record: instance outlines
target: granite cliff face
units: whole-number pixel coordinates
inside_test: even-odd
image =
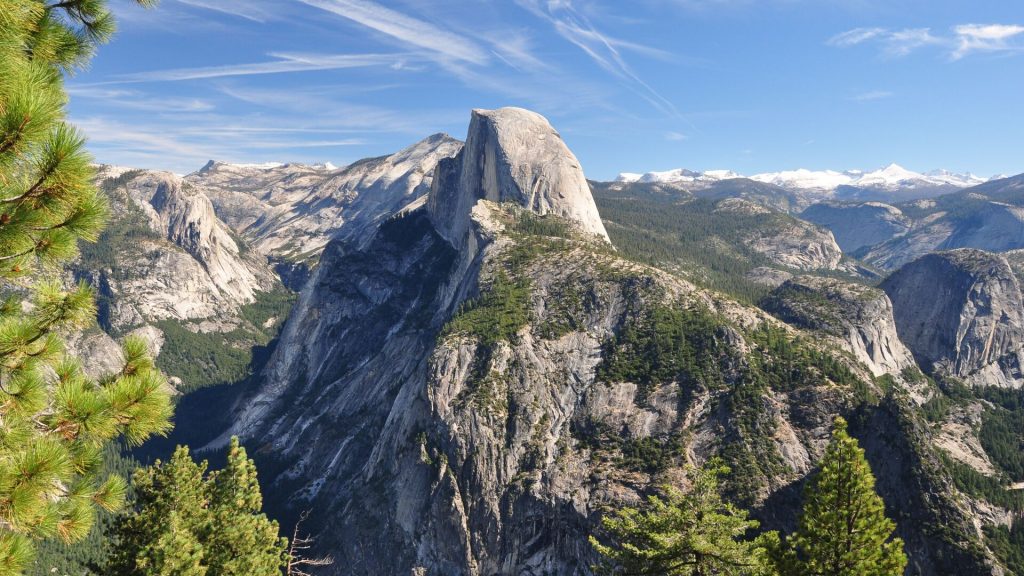
[[[386,217],[427,193],[434,168],[440,159],[452,157],[461,149],[462,143],[444,134],[435,134],[392,155],[362,160],[341,168],[289,164],[277,166],[259,167],[211,162],[185,179],[209,196],[221,218],[238,234],[250,242],[257,251],[278,260],[298,262],[314,260],[332,237],[363,238]]]
[[[1024,175],[993,180],[953,193],[894,204],[875,202],[829,202],[812,205],[801,213],[800,217],[831,229],[844,251],[884,270],[893,270],[930,252],[963,248],[972,248],[994,252],[1024,248]]]
[[[101,171],[101,186],[110,198],[116,218],[102,241],[94,246],[86,246],[77,272],[99,288],[101,295],[101,321],[111,332],[120,333],[159,320],[206,321],[208,330],[223,331],[233,327],[230,317],[240,306],[254,302],[258,293],[273,290],[279,283],[263,257],[248,250],[218,218],[209,199],[180,178],[169,173],[119,170],[109,167]]]
[[[439,163],[432,191],[427,200],[427,210],[439,233],[451,242],[458,244],[468,232],[472,208],[481,198],[495,203],[512,202],[541,215],[550,214],[572,221],[585,233],[607,239],[607,234],[591,195],[589,186],[578,161],[546,119],[533,112],[518,108],[504,108],[497,110],[474,110],[465,145],[459,156]]]
[[[824,227],[832,231],[837,242],[844,252],[850,253],[879,244],[906,233],[911,227],[911,221],[897,207],[878,202],[866,202],[862,203],[821,203],[810,206],[800,214],[801,218]]]
[[[1003,202],[995,201],[983,196],[969,195],[955,199],[955,204],[946,207],[938,203],[917,221],[909,232],[872,247],[862,255],[865,260],[885,269],[894,269],[930,252],[963,248],[972,248],[994,252],[999,252],[1024,247],[1024,207]],[[931,201],[923,201],[926,207]]]
[[[762,305],[768,311],[786,322],[804,329],[815,330],[837,339],[841,345],[869,368],[874,376],[886,374],[899,374],[905,369],[917,366],[911,354],[898,337],[891,302],[882,290],[835,279],[809,276],[800,276],[787,281],[766,298]]]
[[[769,527],[792,527],[800,484],[820,457],[833,415],[852,410],[861,395],[880,395],[866,366],[831,354],[757,309],[739,305],[658,270],[621,259],[610,246],[577,163],[543,117],[518,109],[474,112],[466,145],[456,157],[439,163],[428,199],[393,214],[368,239],[331,241],[289,319],[259,388],[237,402],[235,425],[219,438],[239,433],[262,459],[261,479],[268,493],[286,495],[275,511],[286,514],[312,508],[319,546],[335,555],[334,574],[589,574],[594,554],[586,539],[607,503],[636,502],[653,483],[680,482],[683,466],[721,454],[734,467],[730,495],[757,510]],[[880,488],[902,521],[901,530],[922,574],[941,574],[940,564],[984,574],[984,552],[969,552],[951,540],[927,539],[926,531],[940,525],[955,537],[977,537],[947,480],[908,484],[906,465],[934,459],[926,435],[897,416],[903,408],[892,402],[867,408],[862,436],[873,458],[901,454],[896,463],[879,466]]]
[[[1024,387],[1024,306],[1019,283],[1006,259],[1001,256],[971,249],[961,249],[924,256],[904,266],[880,284],[893,302],[897,332],[922,366],[963,379],[973,386]]]

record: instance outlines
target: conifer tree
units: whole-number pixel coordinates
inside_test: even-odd
[[[730,470],[715,459],[703,468],[689,470],[687,474],[691,488],[685,493],[670,487],[664,489],[664,498],[650,496],[644,509],[624,508],[602,519],[603,526],[611,538],[611,544],[604,545],[591,535],[591,543],[603,558],[595,570],[601,573],[619,575],[683,576],[734,575],[767,576],[774,573],[768,558],[768,549],[776,535],[772,533],[755,540],[746,539],[748,532],[758,527],[758,521],[749,519],[747,512],[723,501],[719,491],[718,477]]]
[[[231,439],[226,467],[212,475],[211,484],[210,512],[213,529],[202,542],[208,553],[212,574],[221,575],[277,576],[286,561],[287,539],[280,537],[278,524],[269,520],[261,512],[262,500],[254,462],[248,458],[245,449],[240,446],[237,438]]]
[[[121,519],[115,531],[115,551],[106,572],[120,576],[279,576],[288,559],[288,540],[278,536],[279,526],[260,512],[262,503],[254,465],[236,438],[232,438],[227,465],[221,471],[207,472],[207,462],[194,463],[186,447],[179,447],[168,462],[156,462],[153,466],[137,471],[134,478],[136,499],[132,513]]]
[[[781,556],[780,571],[787,576],[897,576],[902,575],[907,562],[901,539],[893,536],[895,524],[885,516],[884,503],[875,491],[875,480],[862,450],[855,439],[849,436],[845,419],[836,418],[832,438],[817,472],[806,487],[804,506],[797,531],[788,540]]]
[[[60,331],[80,329],[95,321],[94,293],[83,284],[69,290],[61,286],[59,266],[75,256],[78,240],[96,240],[108,213],[103,198],[92,183],[94,175],[82,136],[64,120],[65,95],[62,77],[85,67],[97,46],[109,39],[115,27],[104,0],[0,0],[0,277],[7,297],[0,305],[0,575],[19,574],[30,564],[36,539],[58,538],[70,544],[88,534],[97,507],[112,510],[121,504],[125,483],[118,476],[104,477],[100,471],[102,446],[120,436],[133,445],[169,428],[170,396],[165,380],[148,357],[143,341],[125,341],[125,364],[119,372],[97,381],[86,377],[77,362],[63,353]]]

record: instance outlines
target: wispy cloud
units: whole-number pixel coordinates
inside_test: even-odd
[[[1024,33],[1024,26],[992,24],[991,25],[965,24],[954,28],[958,43],[956,49],[951,55],[951,59],[958,60],[973,52],[1024,51],[1024,44],[1011,44],[1011,39]]]
[[[878,90],[864,92],[853,96],[849,99],[856,101],[863,102],[884,99],[892,97],[893,93],[889,91]]]
[[[263,23],[273,18],[273,14],[269,11],[263,8],[257,3],[250,0],[241,1],[209,0],[176,0],[180,3],[188,6],[200,8],[234,16],[256,22]]]
[[[886,39],[885,43],[886,45],[885,50],[888,55],[896,57],[905,56],[920,48],[931,45],[939,45],[945,43],[944,39],[934,36],[928,28],[920,28],[918,29],[907,29],[891,32]]]
[[[919,48],[930,45],[941,44],[943,40],[933,35],[928,28],[889,30],[882,28],[857,28],[836,35],[829,39],[825,44],[838,47],[850,47],[869,42],[876,42],[880,44],[885,55],[892,57],[906,56]]]
[[[675,141],[675,142],[687,140],[687,136],[680,132],[674,131],[670,131],[665,133],[664,138],[668,141]]]
[[[586,16],[574,9],[571,0],[550,0],[543,3],[539,0],[516,0],[516,3],[536,16],[551,23],[560,36],[580,49],[604,70],[625,81],[627,86],[661,112],[673,117],[679,117],[679,113],[674,104],[659,93],[635,73],[623,58],[620,50],[631,50],[644,53],[648,55],[655,54],[663,55],[662,51],[615,38],[597,29]]]
[[[544,61],[534,54],[530,37],[524,33],[511,31],[499,31],[486,34],[487,41],[492,45],[495,55],[507,65],[520,72],[549,72],[555,70],[552,65]]]
[[[488,61],[488,53],[482,46],[465,37],[368,0],[298,0],[308,5],[350,20],[406,43],[432,52],[437,55],[461,61],[483,64]]]
[[[154,112],[165,114],[201,112],[211,111],[216,107],[208,100],[191,97],[153,96],[139,91],[91,85],[69,85],[66,90],[71,98],[81,98],[94,100],[103,107]]]
[[[102,161],[149,167],[156,166],[180,172],[188,172],[196,169],[209,159],[232,161],[262,161],[288,159],[298,154],[339,161],[340,150],[355,149],[368,143],[364,137],[348,134],[348,130],[330,126],[330,118],[323,126],[295,125],[300,119],[291,116],[270,119],[253,116],[239,118],[197,113],[186,122],[162,120],[158,117],[121,121],[102,116],[72,117],[73,122],[88,134],[88,148]]]
[[[122,75],[118,80],[130,82],[175,81],[205,79],[234,76],[242,76],[328,70],[377,66],[392,66],[397,62],[406,60],[410,56],[398,54],[324,54],[302,53],[272,53],[267,55],[277,59],[264,62],[242,64],[160,70]]]
[[[857,45],[887,33],[886,29],[880,28],[857,28],[835,35],[827,41],[828,45],[843,47]]]
[[[849,47],[867,43],[875,43],[881,47],[883,55],[890,57],[902,57],[928,46],[940,47],[951,60],[959,60],[972,53],[979,52],[1017,52],[1024,51],[1024,43],[1014,42],[1015,38],[1024,33],[1024,26],[1001,24],[965,24],[953,27],[949,34],[936,34],[929,28],[912,28],[893,30],[882,28],[856,28],[836,35],[827,40],[826,44],[838,47]]]

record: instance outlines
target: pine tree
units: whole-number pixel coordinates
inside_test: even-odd
[[[186,547],[182,555],[191,558],[202,558],[202,549],[196,549],[197,541],[190,527],[199,523],[207,503],[207,487],[204,481],[207,463],[195,463],[190,456],[187,448],[179,447],[167,463],[158,461],[152,466],[136,471],[133,478],[135,500],[132,513],[121,518],[116,529],[117,541],[107,572],[120,575],[135,574],[161,574],[165,567],[188,565],[185,560],[172,558],[175,549],[167,547],[178,537],[178,544]],[[180,571],[180,576],[205,574],[205,567],[194,572]],[[178,526],[169,526],[172,517]]]
[[[603,558],[596,571],[607,574],[676,576],[733,575],[765,575],[774,574],[767,556],[769,543],[776,537],[773,532],[757,540],[747,540],[747,533],[759,527],[757,521],[749,519],[747,512],[723,501],[719,492],[718,477],[730,471],[717,460],[700,469],[691,469],[686,473],[692,488],[684,493],[670,487],[664,489],[664,498],[649,496],[645,509],[624,508],[601,520],[612,541],[611,545],[604,545],[591,535],[591,543]]]
[[[88,534],[97,507],[112,510],[120,506],[126,484],[119,476],[103,477],[100,469],[102,446],[120,436],[133,445],[169,428],[170,396],[165,379],[154,367],[141,340],[125,341],[125,364],[119,372],[96,382],[84,375],[78,363],[64,353],[59,332],[84,328],[96,319],[92,289],[82,285],[66,290],[59,281],[59,266],[75,256],[78,240],[95,241],[108,213],[102,196],[92,183],[94,175],[82,136],[64,120],[63,76],[85,67],[97,46],[110,38],[115,26],[103,0],[0,0],[0,277],[9,295],[0,305],[0,574],[18,574],[30,564],[36,539],[57,538],[70,544]]]
[[[780,562],[780,571],[788,576],[897,576],[902,574],[907,563],[902,540],[893,536],[895,524],[885,516],[884,503],[875,491],[875,480],[862,450],[855,439],[848,435],[846,420],[836,417],[832,438],[817,472],[806,488],[804,507],[796,533],[789,538]]]
[[[116,546],[106,573],[127,576],[279,576],[288,559],[288,540],[278,536],[279,526],[260,512],[262,503],[254,464],[236,439],[232,438],[226,468],[207,474],[207,462],[193,462],[186,447],[179,447],[167,463],[158,461],[153,466],[137,471],[134,478],[136,499],[132,513],[121,519],[115,531]]]
[[[269,520],[261,513],[262,501],[254,462],[248,458],[245,449],[240,446],[237,438],[232,438],[226,467],[213,475],[211,481],[211,500],[210,511],[214,528],[203,541],[210,558],[211,574],[219,575],[256,576],[278,576],[286,561],[287,539],[280,537],[278,524]]]

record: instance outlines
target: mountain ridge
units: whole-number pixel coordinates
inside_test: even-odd
[[[941,185],[945,184],[957,187],[970,187],[998,178],[994,176],[988,179],[969,173],[955,173],[941,168],[921,173],[908,170],[894,162],[886,166],[873,171],[855,170],[818,170],[800,169],[761,173],[745,176],[730,170],[695,171],[686,169],[675,169],[661,172],[633,173],[620,173],[615,182],[645,182],[678,183],[701,181],[713,181],[736,178],[745,178],[791,188],[821,191],[834,191],[841,186],[893,188],[910,187],[922,184]]]

